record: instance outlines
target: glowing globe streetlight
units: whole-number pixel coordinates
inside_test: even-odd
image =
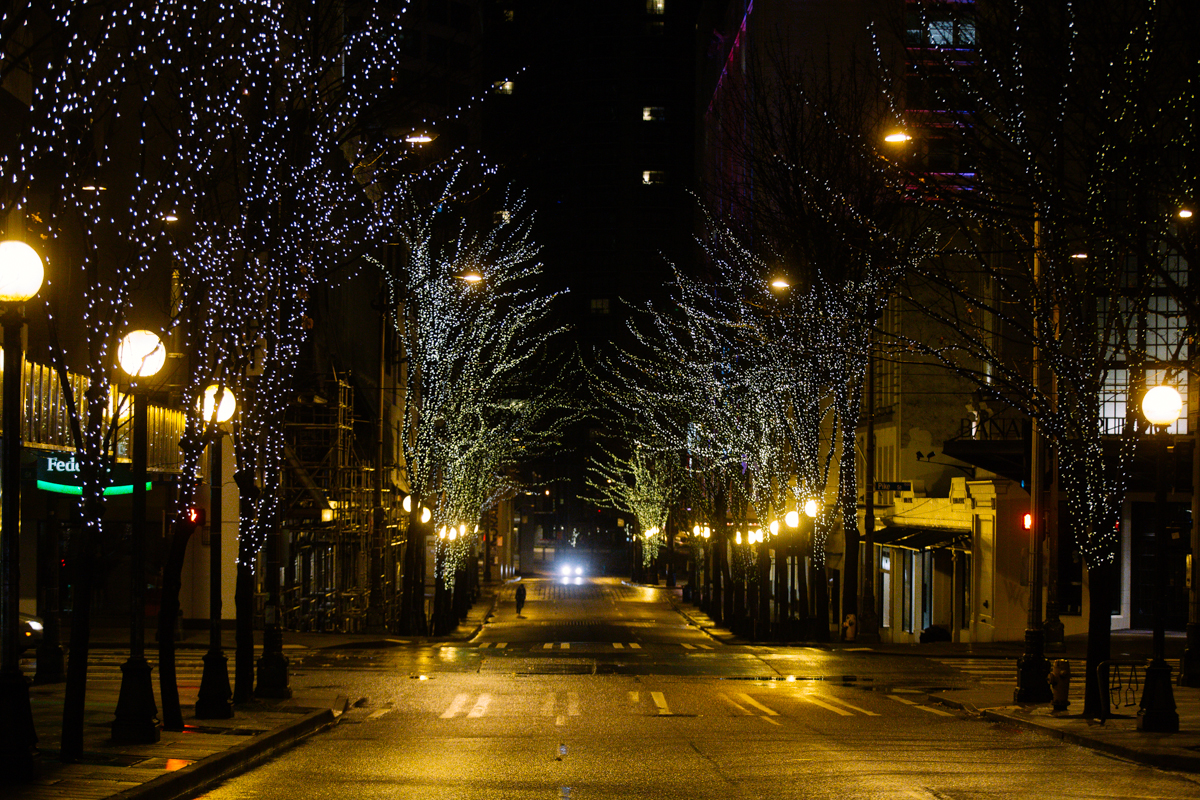
[[[1159,385],[1148,390],[1143,397],[1141,407],[1144,416],[1154,427],[1164,427],[1173,424],[1179,417],[1182,407],[1182,400],[1179,392],[1169,385]]]
[[[118,366],[131,380],[129,387],[133,406],[130,577],[130,656],[122,668],[121,689],[111,730],[114,741],[126,743],[152,743],[160,741],[160,727],[151,678],[151,669],[145,658],[145,562],[146,536],[145,532],[148,434],[148,400],[146,388],[138,379],[152,377],[165,365],[167,353],[162,341],[154,332],[135,329],[126,334],[117,347]]]
[[[1143,397],[1141,407],[1146,420],[1153,426],[1158,446],[1156,450],[1155,533],[1155,565],[1156,581],[1152,649],[1152,659],[1146,667],[1137,730],[1152,732],[1178,732],[1179,719],[1173,694],[1171,668],[1165,660],[1165,644],[1166,588],[1162,577],[1167,573],[1167,499],[1168,481],[1167,468],[1170,457],[1170,438],[1167,428],[1178,420],[1183,405],[1179,392],[1167,384],[1150,388]]]
[[[37,735],[33,724],[28,686],[19,666],[19,601],[21,453],[21,422],[23,361],[22,332],[25,321],[20,305],[33,297],[40,287],[45,274],[41,259],[31,246],[19,241],[0,241],[0,303],[5,308],[0,319],[4,333],[3,364],[3,439],[0,449],[2,499],[0,503],[0,526],[5,534],[0,537],[0,707],[9,711],[6,724],[10,726],[0,757],[10,775],[22,778],[32,775],[35,767]]]
[[[811,518],[815,518],[818,513],[818,502],[814,499],[808,499],[804,505],[804,511],[805,515]]]
[[[799,525],[799,513],[794,510],[788,512],[785,516],[785,524],[790,528],[797,528]]]
[[[229,421],[236,411],[236,399],[229,387],[213,384],[207,387],[197,402],[197,408],[204,423],[214,422],[210,447],[210,513],[209,536],[210,550],[209,647],[203,658],[204,667],[195,708],[195,716],[200,719],[226,719],[233,716],[232,699],[227,663],[221,643],[222,600],[221,596],[222,572],[221,526],[222,520],[223,456],[221,423]]]

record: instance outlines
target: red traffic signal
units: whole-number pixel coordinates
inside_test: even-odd
[[[206,520],[206,509],[194,506],[186,508],[185,515],[185,521],[189,524],[196,526],[201,526],[205,524]]]
[[[1032,530],[1032,516],[1030,513],[1026,513],[1023,518],[1023,526],[1025,530]]]

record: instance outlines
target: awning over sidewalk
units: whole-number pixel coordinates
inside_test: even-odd
[[[886,526],[876,530],[873,537],[875,544],[919,551],[930,549],[948,549],[969,552],[971,544],[971,532],[960,529],[934,528],[903,526]]]

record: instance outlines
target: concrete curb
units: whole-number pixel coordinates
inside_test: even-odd
[[[1149,752],[1127,747],[1123,745],[1077,734],[990,709],[984,709],[981,713],[986,718],[993,721],[1006,723],[1037,732],[1080,746],[1120,757],[1132,761],[1170,770],[1186,772],[1200,772],[1200,754],[1193,756],[1174,753]]]
[[[1200,754],[1193,756],[1177,753],[1149,752],[1060,729],[1033,720],[991,709],[979,709],[969,703],[937,695],[926,695],[929,701],[985,718],[991,721],[1004,723],[1035,732],[1073,744],[1142,764],[1175,771],[1196,773],[1200,772]]]
[[[171,800],[204,791],[222,781],[246,771],[313,734],[337,724],[337,716],[332,709],[320,709],[305,714],[294,722],[255,736],[226,750],[195,762],[177,771],[166,773],[146,783],[111,796],[109,800]]]

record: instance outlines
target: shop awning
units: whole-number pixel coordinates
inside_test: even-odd
[[[956,529],[885,525],[884,527],[875,531],[873,539],[875,544],[919,551],[930,549],[950,549],[969,552],[971,544],[971,531]]]

